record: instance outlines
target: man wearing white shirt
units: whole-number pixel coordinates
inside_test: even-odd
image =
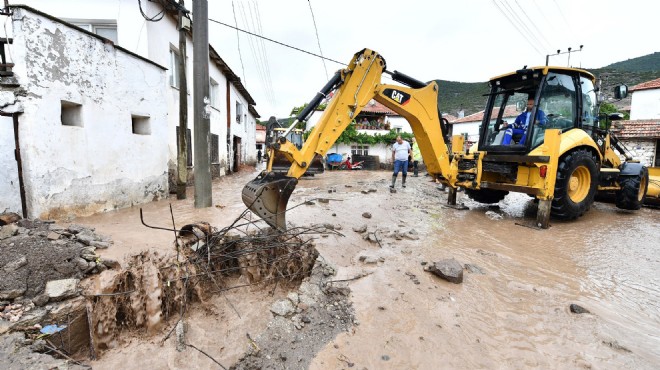
[[[400,170],[402,171],[402,185],[405,189],[406,185],[406,181],[408,164],[408,158],[411,153],[411,148],[410,144],[406,141],[402,140],[400,134],[396,139],[396,141],[392,147],[392,158],[394,165],[394,170],[392,178],[392,183],[389,188],[394,188],[397,176]]]

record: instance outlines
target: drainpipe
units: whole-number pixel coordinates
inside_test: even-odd
[[[15,159],[17,163],[17,167],[19,183],[19,188],[21,200],[22,214],[23,219],[28,217],[28,213],[26,201],[25,187],[24,183],[22,166],[22,162],[20,150],[19,133],[19,122],[18,118],[21,113],[19,112],[12,113],[8,113],[0,111],[0,116],[11,116],[13,119],[13,124],[15,143]]]

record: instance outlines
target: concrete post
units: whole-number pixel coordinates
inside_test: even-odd
[[[194,0],[193,5],[193,53],[194,87],[194,148],[195,208],[211,207],[212,203],[209,142],[210,138],[210,111],[209,88],[209,54],[208,31],[208,0]]]

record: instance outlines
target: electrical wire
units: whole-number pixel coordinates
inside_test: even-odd
[[[308,0],[308,3],[313,22],[314,27],[318,46],[320,55],[323,56],[323,55],[320,42],[317,25],[315,19],[314,13],[312,9],[311,2],[312,1]],[[326,64],[324,59],[322,59],[323,64],[326,76],[326,80],[330,80]]]
[[[277,41],[267,37],[258,35],[248,31],[230,25],[216,20],[209,18],[209,21],[215,23],[225,26],[229,28],[235,29],[241,32],[249,34],[253,36],[258,37],[270,42],[307,54],[320,58],[339,64],[345,66],[348,64],[339,61],[316,54],[294,46],[289,45],[279,41]]]
[[[243,81],[247,88],[247,81],[245,75],[245,71],[240,44],[240,35],[238,31],[236,32],[237,36],[237,45],[238,49],[239,57],[241,64],[243,75]],[[237,22],[235,9],[233,0],[232,3],[232,10],[234,19],[236,26],[238,26]]]
[[[250,47],[252,53],[253,61],[257,69],[262,87],[266,94],[267,98],[272,105],[273,101],[271,92],[268,88],[266,73],[263,66],[263,62],[260,54],[260,50],[258,50],[258,46],[253,38],[248,38]],[[239,7],[245,26],[251,31],[250,23],[248,21],[247,14],[244,7],[242,3],[239,3]]]
[[[513,8],[506,0],[501,0],[504,7],[514,19],[516,21],[521,25],[524,30],[525,34],[530,37],[535,44],[542,48],[541,42],[527,25],[527,22],[524,21]]]
[[[532,21],[532,18],[528,16],[527,12],[525,10],[520,4],[518,0],[514,0],[519,9],[521,10],[526,19],[530,20],[531,25],[533,26],[537,33],[545,42],[548,48],[548,49],[552,49],[552,46],[549,42],[545,37],[536,24],[536,22]]]
[[[142,16],[143,16],[145,20],[152,22],[157,22],[161,20],[162,20],[165,15],[166,8],[164,5],[162,10],[158,13],[152,17],[147,16],[143,10],[141,0],[138,0],[139,9]]]
[[[533,48],[541,55],[543,55],[543,54],[525,34],[525,33],[521,31],[514,21],[512,21],[509,17],[500,7],[496,1],[497,0],[493,0],[493,2],[497,8],[500,12],[518,32],[530,45]]]
[[[268,60],[268,54],[266,53],[266,49],[265,44],[262,38],[258,39],[261,46],[263,52],[268,79],[270,89],[273,96],[274,105],[277,105],[276,93],[275,95],[270,71],[270,64]],[[261,18],[258,4],[255,0],[254,4],[255,8],[255,12],[257,20],[258,32],[261,36],[263,33]]]
[[[275,106],[275,97],[269,65],[268,60],[265,49],[262,39],[256,39],[255,42],[257,53],[261,59],[260,59],[264,73],[267,90],[270,95],[271,103]],[[250,2],[248,3],[250,15],[250,20],[253,28],[257,34],[262,34],[258,26],[259,22],[254,20],[258,17],[256,17],[256,8],[253,13],[252,4],[254,3]]]

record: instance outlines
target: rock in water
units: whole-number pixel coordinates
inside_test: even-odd
[[[571,304],[570,307],[570,311],[573,313],[577,314],[590,313],[590,311],[576,304]]]
[[[425,271],[431,272],[444,279],[455,284],[459,284],[463,282],[463,268],[461,264],[453,258],[451,259],[445,259],[434,263],[425,267]]]

